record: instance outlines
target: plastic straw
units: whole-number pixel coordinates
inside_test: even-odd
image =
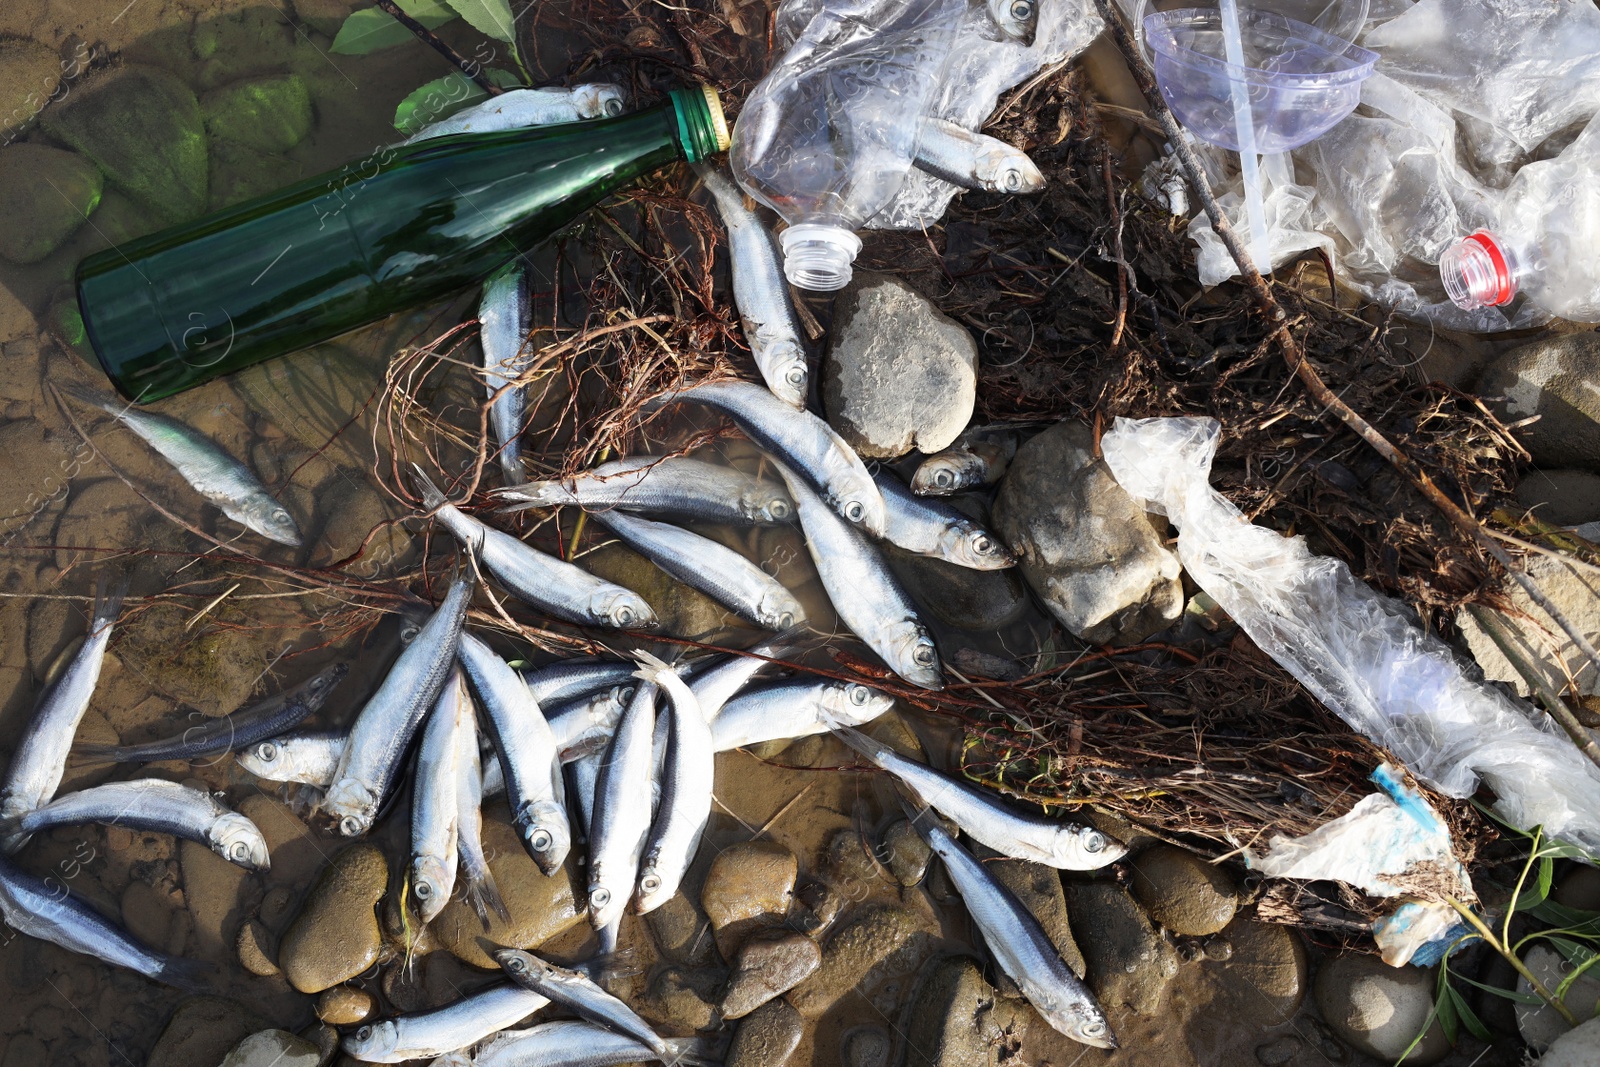
[[[1241,77],[1229,77],[1250,233],[1249,253],[1257,270],[1264,274],[1269,273],[1272,267],[1268,242],[1260,169],[1248,83],[1241,76],[1246,67],[1243,51],[1237,0],[1220,0],[1225,51],[1228,64],[1240,72]]]

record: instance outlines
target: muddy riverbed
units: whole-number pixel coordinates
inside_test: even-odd
[[[123,566],[134,583],[80,741],[127,744],[173,733],[346,659],[353,671],[311,726],[346,726],[397,651],[399,626],[295,578],[241,581],[239,564],[200,536],[234,539],[238,529],[199,503],[131,434],[56,402],[52,382],[104,383],[73,349],[69,273],[83,255],[160,227],[164,212],[220,206],[344,164],[395,138],[390,119],[405,94],[446,69],[416,41],[363,58],[328,53],[347,0],[256,5],[216,0],[10,0],[0,7],[0,104],[15,114],[0,159],[0,181],[27,192],[24,234],[0,268],[0,754],[14,750],[41,687],[81,635],[98,571]],[[838,742],[815,739],[717,758],[714,820],[683,897],[646,921],[625,920],[618,991],[667,1032],[732,1042],[732,1062],[834,1065],[944,1064],[1311,1065],[1368,1063],[1320,1018],[1310,988],[1326,952],[1285,927],[1255,922],[1240,868],[1211,868],[1171,850],[1144,852],[1092,878],[1000,863],[1069,960],[1086,960],[1122,1049],[1090,1050],[1050,1030],[990,966],[949,883],[911,836],[882,780],[856,770]],[[0,1064],[212,1066],[250,1032],[281,1028],[332,1050],[329,1025],[446,1004],[497,979],[461,902],[420,936],[402,916],[404,806],[357,847],[306,821],[297,798],[223,760],[152,764],[143,773],[215,789],[262,826],[272,848],[272,871],[253,875],[161,834],[92,827],[57,830],[34,840],[19,857],[152,945],[215,965],[208,996],[193,997],[10,931],[0,949]],[[379,396],[390,356],[473,315],[470,295],[175,397],[159,406],[250,461],[307,532],[302,551],[247,540],[248,551],[305,575],[341,562],[340,579],[385,583],[427,552],[425,530],[390,491]],[[1052,626],[1016,580],[1001,575],[960,598],[937,577],[911,575],[950,661],[1035,663]],[[594,938],[572,909],[574,866],[546,880],[512,841],[503,804],[488,805],[486,834],[514,922],[490,934],[571,962],[587,956]],[[676,636],[730,635],[721,611],[620,548],[599,546],[587,563],[645,592]],[[832,621],[797,533],[780,529],[728,539],[777,570],[825,630]],[[728,1020],[734,971],[760,957],[748,944],[771,944],[772,967],[816,967],[785,997]],[[946,725],[899,712],[874,725],[877,735],[947,766],[960,740]],[[442,413],[468,411],[477,382],[466,367],[428,396]],[[545,76],[567,71],[558,8],[536,38]],[[1464,1043],[1448,1063],[1511,1063],[1515,1050]],[[73,765],[61,792],[139,771]],[[145,123],[119,140],[110,117],[131,100]],[[1160,849],[1131,826],[1095,814],[1106,831]],[[80,146],[93,145],[120,177],[103,181]],[[458,24],[440,32],[467,52],[481,41]],[[545,653],[502,643],[505,656],[538,661]],[[15,116],[54,96],[38,120]],[[241,84],[268,105],[239,105]]]

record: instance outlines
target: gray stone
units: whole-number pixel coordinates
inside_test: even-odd
[[[845,1067],[888,1067],[892,1044],[889,1034],[878,1026],[861,1026],[848,1031],[842,1039],[842,1056]]]
[[[232,83],[207,94],[201,103],[207,128],[213,136],[230,140],[261,152],[280,153],[292,148],[309,134],[313,119],[310,94],[303,79],[292,73],[285,75],[248,79]]]
[[[821,963],[815,973],[789,993],[788,1000],[806,1017],[819,1016],[848,993],[857,988],[868,973],[897,953],[916,935],[933,933],[931,919],[899,905],[876,905],[856,910],[843,919],[823,947]]]
[[[1435,972],[1411,966],[1392,968],[1375,956],[1345,955],[1325,960],[1315,980],[1315,1000],[1322,1018],[1348,1044],[1380,1060],[1393,1063],[1411,1044],[1429,1020],[1436,988]],[[1449,1055],[1451,1045],[1436,1019],[1404,1062],[1426,1067]]]
[[[652,980],[640,1006],[642,1013],[654,1021],[681,1030],[708,1030],[717,1026],[720,1020],[716,1001],[725,976],[719,967],[694,969],[669,967],[658,972]]]
[[[1285,1022],[1295,1015],[1303,1002],[1308,986],[1308,961],[1305,947],[1295,930],[1285,925],[1258,921],[1251,915],[1239,915],[1207,944],[1203,968],[1216,984],[1219,1005],[1226,1011],[1269,1025]]]
[[[310,890],[300,912],[283,935],[277,960],[291,985],[303,993],[316,993],[361,974],[378,959],[382,938],[375,907],[387,888],[388,868],[383,852],[371,844],[358,844],[338,854]]]
[[[1256,1061],[1264,1067],[1283,1067],[1296,1057],[1304,1047],[1304,1042],[1296,1035],[1284,1035],[1258,1046],[1255,1050]]]
[[[1538,1062],[1538,1067],[1593,1067],[1600,1062],[1600,1019],[1591,1019],[1554,1041]]]
[[[1511,614],[1488,609],[1518,655],[1535,669],[1543,680],[1559,692],[1565,687],[1569,673],[1576,681],[1580,695],[1600,695],[1600,672],[1533,603],[1521,586],[1507,579],[1500,592],[1509,603]],[[1591,642],[1600,640],[1600,576],[1549,556],[1533,555],[1525,563],[1525,570],[1540,588]],[[1508,682],[1524,697],[1532,690],[1471,614],[1464,607],[1457,612],[1456,623],[1470,651],[1488,679]]]
[[[1535,519],[1556,525],[1577,526],[1600,520],[1600,475],[1586,470],[1536,470],[1527,472],[1516,487],[1515,494],[1518,504],[1531,511]]]
[[[823,368],[822,396],[829,421],[863,458],[897,458],[915,450],[930,454],[950,446],[970,421],[975,401],[977,348],[968,331],[898,278],[857,270],[852,281],[835,299],[833,321]]]
[[[1001,1043],[1016,1021],[1008,1006],[999,1001],[972,956],[960,955],[936,957],[923,966],[899,1024],[904,1040],[899,1061],[902,1067],[982,1067],[996,1063]]]
[[[925,875],[931,859],[931,850],[906,819],[898,819],[884,831],[880,847],[884,865],[901,885],[908,888],[919,884]]]
[[[1178,620],[1184,605],[1178,558],[1164,543],[1162,532],[1117,483],[1104,463],[1093,455],[1093,431],[1085,424],[1070,420],[1044,431],[1021,446],[999,490],[994,507],[994,526],[1004,542],[1021,554],[1021,575],[1057,619],[1074,635],[1096,644],[1137,642]]]
[[[1558,1038],[1573,1029],[1553,1008],[1541,1002],[1536,1004],[1517,1004],[1516,1009],[1518,1029],[1523,1039],[1534,1051],[1543,1051]],[[1568,975],[1570,968],[1554,949],[1541,943],[1530,948],[1522,958],[1526,968],[1552,993]],[[1596,1009],[1600,1002],[1600,977],[1594,977],[1592,970],[1575,980],[1562,1000],[1581,1025],[1600,1014]],[[1530,995],[1532,988],[1525,978],[1518,978],[1517,992]]]
[[[43,145],[24,143],[0,148],[0,201],[7,205],[7,223],[0,231],[0,256],[22,265],[43,260],[82,225],[99,204],[103,183],[99,171],[79,154]]]
[[[771,1000],[747,1016],[740,1022],[735,1032],[725,1060],[726,1067],[779,1067],[786,1062],[804,1037],[804,1021],[798,1011],[784,1000]]]
[[[157,68],[128,65],[69,95],[61,104],[46,111],[40,121],[47,132],[94,160],[109,180],[166,221],[175,222],[196,216],[206,208],[208,180],[208,143],[198,101],[188,87],[173,75]]]
[[[241,891],[249,875],[244,869],[223,859],[205,845],[188,840],[178,843],[186,905],[193,920],[200,955],[215,959],[235,944],[238,926],[243,919]]]
[[[238,1003],[218,997],[197,996],[184,999],[173,1013],[149,1054],[146,1067],[192,1067],[196,1064],[212,1064],[220,1062],[243,1039],[264,1026],[264,1022]]]
[[[1133,891],[1152,919],[1166,929],[1180,936],[1207,936],[1222,930],[1232,919],[1237,906],[1236,888],[1226,872],[1184,849],[1163,845],[1144,851],[1131,861]]]
[[[28,39],[0,40],[0,135],[9,135],[23,128],[44,108],[59,85],[62,73],[62,62],[55,49],[37,41]]]
[[[283,1030],[263,1030],[247,1037],[230,1051],[219,1067],[318,1067],[321,1061],[321,1052],[314,1043]]]
[[[940,622],[957,629],[978,632],[994,631],[1017,621],[1027,612],[1029,604],[1027,588],[1017,568],[983,571],[962,567],[940,559],[912,554],[889,546],[888,553],[895,573],[915,600]]]
[[[795,931],[772,935],[756,935],[747,940],[740,950],[733,975],[723,996],[721,1010],[724,1018],[733,1019],[743,1017],[774,998],[784,994],[813,973],[821,963],[820,945],[810,937]]]
[[[1600,378],[1600,335],[1584,332],[1535,341],[1502,354],[1483,373],[1478,392],[1489,399],[1497,414],[1510,423],[1539,416],[1538,420],[1518,432],[1539,467],[1574,468],[1600,472],[1600,395],[1592,387]]]
[[[348,1026],[361,1022],[371,1015],[376,1006],[375,998],[364,990],[348,985],[338,985],[323,991],[318,997],[315,1012],[322,1022],[336,1026]]]
[[[1078,945],[1083,949],[1087,971],[1086,979],[1103,1007],[1110,1008],[1124,1004],[1141,1014],[1152,1015],[1161,1004],[1167,984],[1178,973],[1179,961],[1175,949],[1158,933],[1127,890],[1113,882],[1072,883],[1066,887],[1069,914]]]
[[[644,920],[661,955],[672,962],[694,965],[701,965],[711,962],[716,954],[715,944],[706,915],[696,902],[681,891],[665,903],[646,914]]]
[[[788,912],[798,871],[797,858],[789,849],[771,842],[745,842],[730,847],[717,855],[708,871],[700,900],[715,934],[718,947],[725,959],[732,959],[740,941],[752,931],[781,922]]]

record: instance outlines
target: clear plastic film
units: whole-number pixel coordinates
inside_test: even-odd
[[[1351,727],[1389,749],[1422,781],[1449,796],[1466,797],[1483,781],[1497,794],[1496,813],[1520,828],[1543,825],[1548,832],[1592,853],[1600,853],[1600,772],[1543,715],[1470,676],[1449,647],[1414,624],[1403,604],[1372,591],[1337,560],[1313,555],[1303,542],[1252,524],[1207,482],[1221,430],[1210,418],[1120,419],[1102,441],[1104,460],[1121,486],[1150,510],[1167,515],[1180,531],[1176,550],[1187,573],[1261,647]]]

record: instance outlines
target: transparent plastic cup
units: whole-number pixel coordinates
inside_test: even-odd
[[[1149,14],[1144,21],[1145,40],[1155,56],[1155,74],[1165,101],[1182,124],[1205,142],[1235,151],[1242,149],[1235,120],[1234,89],[1242,81],[1248,93],[1257,152],[1268,153],[1288,151],[1314,140],[1352,112],[1360,99],[1361,83],[1372,74],[1378,54],[1306,24],[1266,10],[1246,9],[1239,12],[1244,62],[1243,66],[1226,62],[1222,14],[1216,9],[1186,8]]]

